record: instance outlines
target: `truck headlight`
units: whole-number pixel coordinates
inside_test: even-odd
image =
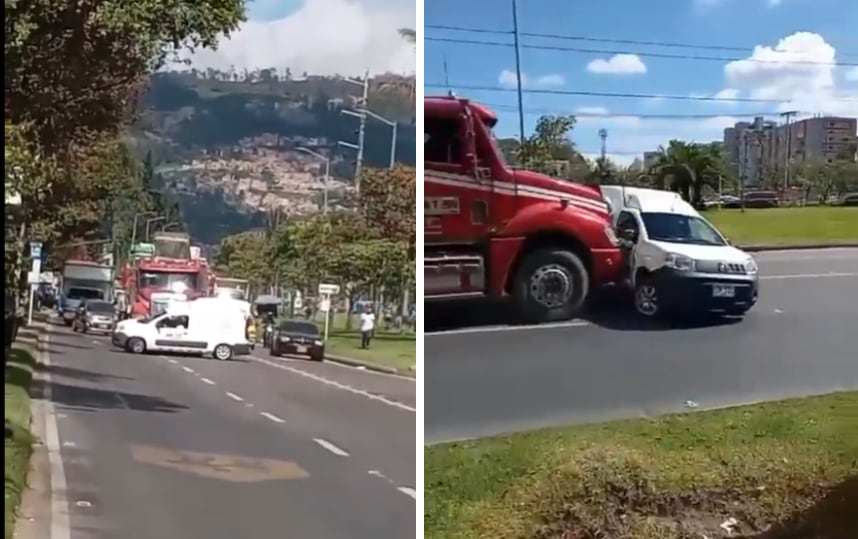
[[[315,346],[322,346],[323,344],[324,343],[320,340],[315,340],[314,343]]]
[[[681,255],[670,253],[668,253],[665,258],[665,265],[670,268],[680,271],[694,271],[695,267],[695,261],[688,257]]]
[[[745,263],[745,267],[746,273],[750,275],[754,275],[758,273],[759,269],[758,265],[753,257],[750,257],[748,261]]]

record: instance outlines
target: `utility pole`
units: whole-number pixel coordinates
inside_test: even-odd
[[[357,156],[355,164],[354,179],[355,190],[359,194],[360,179],[363,163],[366,123],[366,114],[360,114],[359,116],[358,142],[356,145],[340,141],[338,144],[347,147],[357,149]],[[362,94],[358,103],[358,109],[363,110],[367,108],[369,84],[369,70],[366,70],[362,81],[351,79],[344,79],[349,83],[362,86]],[[345,113],[352,111],[342,111]]]
[[[606,153],[606,143],[608,132],[606,128],[602,128],[598,130],[598,134],[601,140],[601,153],[599,170],[600,174],[600,182],[603,184],[608,172],[607,168]]]
[[[784,173],[784,192],[789,187],[790,175],[791,175],[790,166],[791,162],[792,130],[791,118],[797,114],[797,111],[791,110],[792,111],[787,111],[780,114],[781,117],[785,118],[786,137],[787,137],[785,157],[784,166],[785,164]]]
[[[517,1],[512,0],[513,21],[514,35],[515,58],[517,85],[518,112],[519,116],[520,142],[521,146],[524,146],[525,142],[524,116],[523,103],[522,73],[521,68],[519,34],[518,22]]]

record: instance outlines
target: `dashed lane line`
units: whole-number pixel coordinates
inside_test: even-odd
[[[405,494],[416,500],[417,496],[416,491],[413,489],[409,487],[397,487],[397,490],[404,494]]]
[[[190,373],[194,373],[194,370],[191,368],[186,366],[182,366],[182,368],[185,372]]]
[[[242,397],[234,393],[230,392],[226,392],[226,395],[233,400],[237,401],[238,402],[243,402],[244,400]]]
[[[279,423],[285,423],[285,421],[277,416],[267,412],[260,412],[260,415],[274,422]]]
[[[403,403],[389,399],[383,396],[374,394],[364,390],[360,389],[301,370],[253,356],[253,360],[273,367],[287,371],[348,392],[403,410],[414,413],[416,409]]]
[[[332,453],[338,456],[343,457],[348,457],[349,453],[330,442],[326,440],[319,438],[313,438],[313,441],[323,448]]]
[[[203,377],[202,376],[201,381],[209,385],[215,385],[215,382],[209,378]]]

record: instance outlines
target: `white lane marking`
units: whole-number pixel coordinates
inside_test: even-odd
[[[97,340],[93,340],[95,339],[91,340],[92,343],[98,345],[98,344],[102,344],[102,342]]]
[[[399,379],[413,383],[417,381],[415,377],[396,374],[377,371],[368,369],[364,366],[354,366],[332,360],[327,360],[327,359],[322,362],[327,365],[331,365],[340,368],[355,370],[359,370],[372,375]]]
[[[286,422],[282,419],[274,415],[267,412],[260,412],[260,416],[261,415],[266,418],[277,423],[284,423]]]
[[[407,487],[398,487],[397,490],[411,497],[416,500],[417,497],[416,492],[414,489]]]
[[[239,402],[243,402],[244,400],[242,397],[234,393],[230,392],[226,392],[226,395],[230,398],[234,400]]]
[[[360,389],[301,370],[276,363],[260,358],[252,356],[254,360],[276,368],[282,369],[333,387],[359,395],[369,399],[377,401],[396,408],[411,412],[416,412],[416,409],[405,404]]]
[[[215,382],[209,378],[203,377],[202,376],[201,381],[209,385],[215,385]]]
[[[760,280],[773,280],[796,279],[830,278],[843,277],[858,277],[858,272],[829,272],[827,273],[817,273],[795,274],[769,275],[764,275],[759,277]]]
[[[348,457],[349,453],[334,444],[323,439],[317,438],[313,438],[313,441],[328,451],[338,456],[344,457]]]
[[[185,372],[192,373],[195,371],[191,368],[186,366],[183,366],[182,368]]]
[[[172,364],[178,364],[178,361],[175,359],[170,358],[169,360],[168,358],[168,362]]]
[[[435,336],[455,334],[484,333],[493,332],[502,332],[541,329],[548,329],[570,327],[579,327],[590,326],[589,322],[581,320],[574,320],[567,322],[528,325],[502,326],[486,326],[448,330],[433,332],[425,332],[423,336]]]
[[[774,313],[778,314],[782,314],[784,312],[780,309],[776,309],[778,308],[774,309]]]
[[[45,443],[48,455],[50,474],[51,506],[50,539],[71,539],[69,502],[66,496],[67,488],[65,471],[60,448],[59,433],[52,396],[52,385],[50,373],[51,364],[49,351],[50,333],[51,329],[49,325],[45,337],[45,349],[41,351],[41,359],[46,368],[43,374],[45,381],[45,397],[42,403],[45,419]]]

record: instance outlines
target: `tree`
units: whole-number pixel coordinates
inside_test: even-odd
[[[666,148],[660,146],[658,160],[649,173],[654,177],[654,184],[659,188],[666,188],[680,193],[684,199],[696,206],[702,205],[704,186],[717,187],[718,178],[724,173],[724,161],[719,144],[705,144],[675,140],[671,140]]]
[[[391,169],[369,168],[364,170],[361,186],[359,202],[360,211],[368,226],[377,230],[383,237],[397,240],[413,246],[416,238],[416,171],[411,167],[397,166]]]

